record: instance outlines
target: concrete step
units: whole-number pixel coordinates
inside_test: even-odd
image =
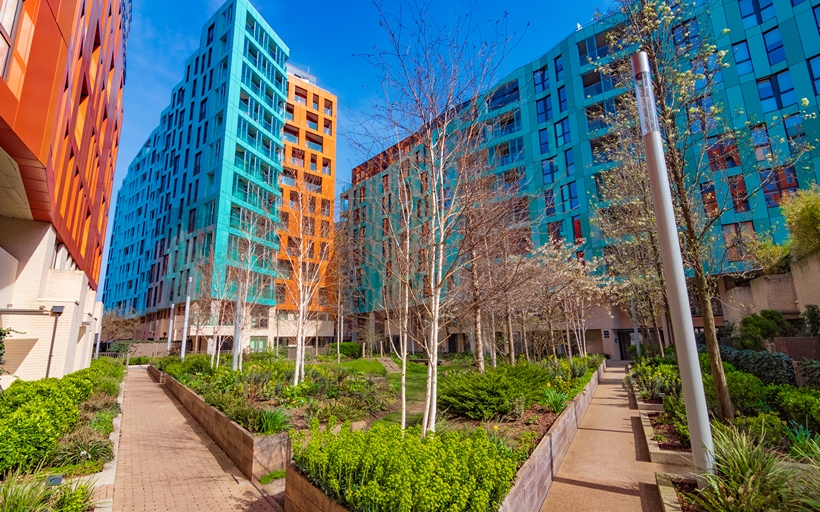
[[[388,373],[401,373],[401,368],[390,358],[377,358],[378,361],[384,366]]]

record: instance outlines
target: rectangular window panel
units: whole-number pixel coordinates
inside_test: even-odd
[[[539,136],[540,150],[541,154],[548,153],[550,149],[549,142],[549,135],[547,129],[543,129],[539,131]]]
[[[552,119],[553,114],[552,109],[551,100],[551,96],[547,96],[536,101],[537,117],[538,123],[542,123]]]
[[[560,55],[554,59],[555,70],[556,80],[562,80],[564,77],[564,69],[562,56]]]
[[[815,95],[820,95],[820,55],[819,55],[807,61],[811,78],[814,89]]]
[[[770,65],[773,65],[786,59],[785,51],[781,34],[779,28],[775,28],[763,34]]]
[[[567,99],[565,87],[562,87],[558,89],[559,112],[563,112],[567,110]]]
[[[547,190],[544,192],[545,204],[545,215],[551,216],[555,215],[556,211],[555,204],[555,196],[553,190]]]
[[[558,170],[556,165],[554,159],[548,159],[542,161],[542,168],[543,182],[545,185],[554,183],[557,179],[557,172]]]
[[[537,93],[547,90],[549,86],[548,67],[546,65],[541,68],[533,72],[533,79],[535,91]]]
[[[750,205],[747,191],[743,175],[735,175],[728,178],[730,192],[735,212],[742,213],[750,211]]]
[[[710,181],[710,182],[701,183],[700,187],[701,189],[702,200],[705,212],[707,216],[712,217],[716,216],[719,212],[719,210],[715,190],[714,183]]]
[[[799,189],[795,171],[793,166],[789,166],[775,170],[771,169],[760,171],[760,174],[767,207],[772,208],[780,206],[783,196],[787,194],[792,195]]]
[[[741,76],[753,72],[753,66],[746,40],[733,45],[733,52],[738,75]]]
[[[575,167],[573,149],[568,149],[570,150],[565,151],[565,167],[567,176],[572,176],[575,172]]]

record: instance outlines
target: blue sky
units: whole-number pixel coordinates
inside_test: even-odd
[[[349,181],[350,169],[366,158],[355,151],[344,136],[351,121],[350,112],[361,112],[379,86],[379,77],[371,65],[358,55],[369,52],[382,42],[376,7],[367,0],[315,0],[311,2],[250,0],[290,48],[290,62],[317,75],[320,86],[339,96],[339,108],[337,163],[338,183]],[[182,78],[183,62],[197,47],[201,27],[224,1],[217,0],[133,0],[133,17],[127,52],[127,76],[124,91],[124,116],[114,186],[115,196],[131,160],[158,123],[160,111],[169,103],[171,88]],[[475,19],[494,20],[508,14],[508,32],[520,40],[507,57],[499,72],[500,77],[536,58],[575,30],[577,24],[585,25],[590,22],[596,7],[606,8],[610,0],[577,0],[570,2],[523,0],[460,2],[438,0],[431,12],[443,25],[473,4]],[[396,12],[399,1],[383,0],[385,11]],[[115,201],[111,207],[109,222],[114,218]]]

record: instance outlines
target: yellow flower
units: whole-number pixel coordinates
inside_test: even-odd
[[[493,427],[492,428],[494,432],[498,432],[499,431],[499,427],[497,425],[493,425]]]

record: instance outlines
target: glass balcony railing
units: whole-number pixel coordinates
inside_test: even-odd
[[[292,157],[291,158],[291,164],[300,167],[304,167],[304,160],[300,158]]]
[[[325,107],[327,108],[324,108],[324,114],[330,116],[332,116],[332,110],[333,109]]]
[[[331,167],[329,166],[323,166],[322,169],[322,173],[329,176],[330,174],[331,176]]]
[[[296,144],[300,143],[298,137],[292,134],[285,132],[283,134],[283,139],[284,141]]]
[[[294,114],[291,112],[286,111],[285,114],[285,116],[286,120],[293,121],[294,118]]]
[[[324,133],[329,136],[333,135],[332,134],[332,129],[329,127],[325,127],[324,129]]]
[[[279,177],[279,181],[280,185],[290,186],[291,187],[295,188],[296,186],[296,179],[292,177],[284,175],[280,175]]]
[[[308,120],[306,123],[308,127],[314,130],[317,130],[318,132],[318,123]]]
[[[310,170],[315,172],[317,170],[317,166],[316,163],[312,162],[311,162],[310,166]]]
[[[304,105],[308,105],[307,104],[306,98],[302,97],[303,96],[296,95],[295,98],[295,103]]]
[[[322,189],[321,185],[314,184],[309,182],[305,184],[306,189],[310,192],[317,193],[321,193]]]
[[[307,142],[306,140],[306,146],[312,150],[321,152],[323,151],[323,147],[322,145],[308,140]]]

